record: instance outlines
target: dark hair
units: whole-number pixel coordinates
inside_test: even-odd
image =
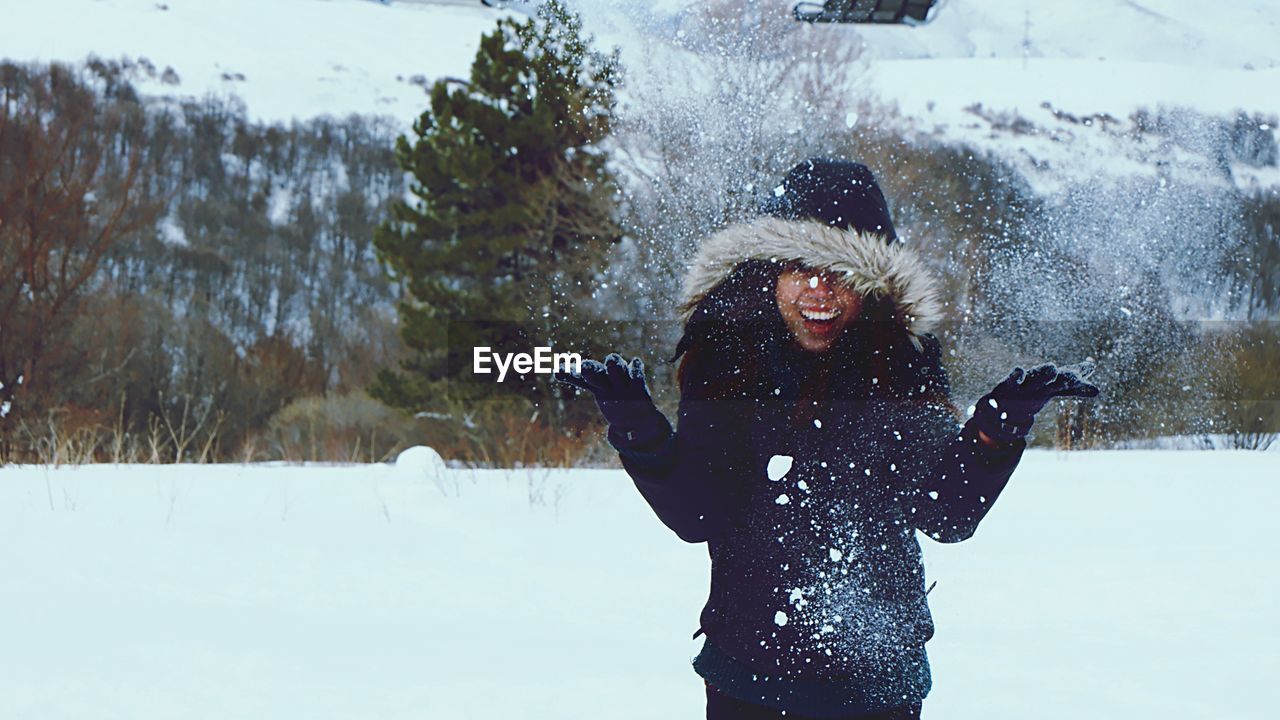
[[[803,266],[795,262],[752,260],[743,262],[696,304],[689,318],[672,361],[681,361],[677,376],[682,397],[717,400],[759,398],[771,393],[778,379],[770,376],[776,354],[792,339],[776,303],[776,289],[779,276],[788,268]],[[833,383],[841,392],[863,396],[877,394],[906,398],[910,374],[898,365],[912,344],[890,301],[874,293],[863,298],[861,314],[847,326],[836,343],[823,357],[825,383]],[[819,389],[825,394],[830,384]]]
[[[784,340],[789,333],[777,308],[776,291],[778,278],[787,266],[779,261],[751,260],[741,263],[693,307],[671,362],[681,361],[677,376],[682,396],[690,395],[705,399],[723,399],[746,395],[749,385],[761,375],[759,348]]]

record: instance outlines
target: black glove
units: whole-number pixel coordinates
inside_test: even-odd
[[[1008,443],[1024,437],[1031,428],[1035,416],[1052,398],[1060,396],[1095,397],[1100,393],[1099,388],[1085,381],[1095,369],[1093,362],[1085,361],[1079,365],[1058,367],[1052,364],[1043,364],[1028,370],[1016,367],[1011,375],[978,401],[971,422],[976,428],[999,442]]]
[[[556,380],[593,394],[602,413],[610,426],[610,439],[615,445],[622,444],[638,447],[655,446],[672,434],[670,424],[653,403],[645,382],[643,362],[638,357],[627,363],[619,354],[611,353],[601,362],[589,359],[582,362],[580,372],[573,373],[560,371],[555,374]]]

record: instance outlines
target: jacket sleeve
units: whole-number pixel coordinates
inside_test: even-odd
[[[609,440],[618,452],[623,466],[660,520],[683,540],[692,543],[703,542],[720,534],[726,526],[731,509],[729,500],[732,477],[743,451],[732,409],[732,401],[682,400],[679,410],[677,431],[671,432],[669,424],[661,441],[639,445],[621,433],[610,431]]]
[[[1024,439],[995,449],[982,443],[971,421],[962,425],[957,420],[950,399],[949,382],[940,360],[940,347],[936,338],[928,335],[923,337],[924,361],[918,372],[921,402],[908,403],[911,421],[904,424],[907,435],[906,483],[903,492],[910,523],[937,541],[947,543],[959,542],[971,537],[1006,485],[1021,459],[1026,444]]]

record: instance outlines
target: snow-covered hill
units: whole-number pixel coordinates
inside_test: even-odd
[[[851,39],[865,43],[877,74],[876,90],[908,107],[957,99],[996,107],[1035,106],[1047,101],[1073,112],[1124,112],[1139,103],[1178,102],[1217,111],[1236,109],[1280,112],[1280,17],[1272,0],[1230,0],[1210,5],[1194,0],[1079,0],[1066,4],[1028,0],[946,0],[926,27],[846,27]],[[245,97],[252,115],[265,118],[380,111],[399,116],[419,110],[421,91],[409,78],[465,74],[478,39],[504,13],[470,0],[394,0],[388,4],[363,0],[164,0],[0,0],[0,57],[13,60],[79,60],[87,56],[147,58],[160,69],[173,66],[181,81],[167,92],[234,92]],[[679,0],[667,0],[650,7],[628,0],[578,0],[577,5],[601,40],[632,51],[678,20]],[[790,1],[768,0],[762,4],[786,14]]]
[[[818,32],[844,34],[865,48],[855,90],[898,110],[895,120],[918,132],[992,152],[1016,166],[1046,195],[1097,177],[1166,174],[1192,182],[1255,188],[1280,186],[1280,170],[1275,165],[1223,159],[1223,128],[1238,121],[1273,145],[1280,134],[1280,15],[1269,0],[1234,0],[1214,4],[1211,14],[1202,2],[1183,0],[1041,2],[1037,0],[945,0],[925,27],[869,26],[822,27]],[[578,0],[605,38],[633,52],[644,35],[681,30],[679,20],[617,12],[618,3],[604,0]],[[1138,111],[1160,119],[1166,133],[1153,133],[1132,120]],[[764,2],[784,14],[793,3],[783,0]]]
[[[1187,0],[1081,0],[1063,3],[1026,0],[949,0],[928,27],[863,31],[872,58],[870,86],[921,129],[992,151],[1019,166],[1029,178],[1051,192],[1058,178],[1155,172],[1156,167],[1177,167],[1188,177],[1252,187],[1280,185],[1280,170],[1233,163],[1229,179],[1224,176],[1210,136],[1221,129],[1206,117],[1183,117],[1182,136],[1195,138],[1178,151],[1169,149],[1169,137],[1139,137],[1130,118],[1136,110],[1187,109],[1227,121],[1239,114],[1263,118],[1261,130],[1277,137],[1275,117],[1280,116],[1280,14],[1269,0],[1231,0],[1212,4]]]
[[[501,13],[477,3],[379,3],[366,0],[147,0],[0,0],[0,58],[22,61],[79,61],[92,54],[105,58],[145,58],[157,68],[156,76],[137,83],[147,92],[166,95],[236,94],[246,101],[250,116],[271,121],[328,114],[371,113],[391,115],[407,123],[424,109],[424,79],[448,75],[466,75],[481,34],[489,30]],[[160,79],[165,68],[173,68],[179,82],[171,84]]]
[[[1128,118],[1136,109],[1181,106],[1227,118],[1239,111],[1263,118],[1280,116],[1280,18],[1273,0],[1237,0],[1208,4],[1194,0],[1076,0],[1064,4],[1029,0],[945,0],[928,27],[839,27],[852,43],[865,43],[869,65],[860,87],[901,111],[903,119],[916,130],[990,149],[1013,162],[1050,191],[1065,172],[1075,176],[1149,171],[1154,166],[1183,163],[1190,175],[1212,177],[1215,158],[1174,157],[1159,137],[1146,145],[1133,139]],[[145,58],[155,71],[139,83],[146,92],[164,95],[237,94],[255,118],[276,120],[325,114],[372,113],[391,115],[406,126],[424,107],[423,87],[433,78],[465,75],[479,37],[504,13],[467,0],[393,0],[387,4],[365,0],[233,0],[0,0],[0,57],[13,60],[80,60],[88,56]],[[574,3],[602,44],[621,46],[625,62],[644,62],[643,46],[678,28],[687,0],[578,0]],[[1280,169],[1235,167],[1233,181],[1246,186],[1280,185]],[[788,13],[791,0],[767,0],[760,5]],[[1103,116],[1117,121],[1097,124],[1088,119]]]
[[[8,720],[257,720],[498,720],[693,720],[702,716],[701,684],[687,662],[703,641],[690,641],[708,585],[706,548],[683,543],[658,523],[622,471],[450,471],[432,478],[398,466],[343,467],[171,466],[0,470],[0,716]],[[1271,528],[1280,494],[1280,455],[1238,452],[1105,452],[1065,454],[1031,451],[973,540],[952,546],[923,541],[937,634],[928,646],[936,682],[923,714],[927,720],[1204,720],[1273,718],[1270,678],[1280,661],[1280,619],[1275,611],[1277,535]]]

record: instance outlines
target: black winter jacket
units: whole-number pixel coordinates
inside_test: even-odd
[[[875,349],[851,327],[843,362],[807,353],[783,337],[769,338],[757,350],[758,381],[726,396],[708,397],[698,390],[718,373],[742,372],[725,359],[703,358],[684,381],[676,431],[655,446],[637,447],[616,434],[610,435],[628,473],[660,519],[685,542],[707,542],[712,564],[711,592],[700,619],[708,644],[694,666],[713,684],[739,699],[811,715],[869,712],[921,700],[931,684],[923,646],[933,633],[917,530],[940,542],[958,542],[971,536],[1017,466],[1025,443],[992,450],[978,441],[975,430],[956,421],[937,340],[923,331],[932,321],[932,284],[923,268],[903,246],[817,224],[772,219],[730,229],[708,240],[685,285],[690,309],[704,303],[734,269],[747,261],[779,258],[843,272],[860,292],[887,302],[902,341]],[[887,363],[871,363],[872,353],[887,353]],[[893,372],[869,378],[887,365]]]

